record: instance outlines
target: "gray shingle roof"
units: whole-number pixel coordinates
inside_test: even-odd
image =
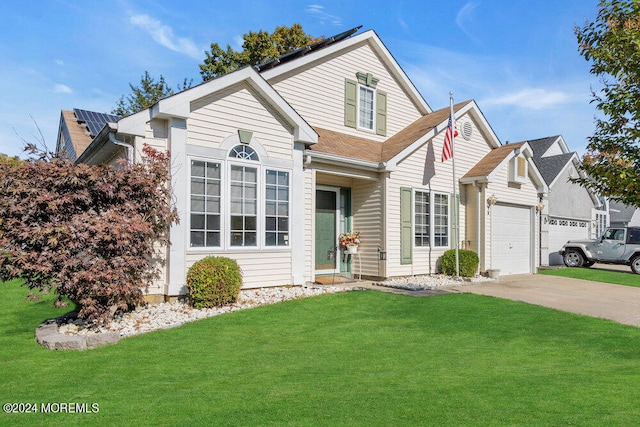
[[[575,153],[567,153],[564,154],[540,158],[535,156],[532,158],[535,164],[547,185],[550,185],[571,159]]]
[[[547,185],[550,185],[571,159],[575,153],[574,152],[544,157],[542,157],[558,138],[560,136],[551,136],[527,141],[533,152],[533,156],[532,157],[535,164]]]
[[[637,208],[632,206],[629,206],[617,201],[610,201],[609,205],[610,219],[611,223],[628,223],[631,219],[635,212]]]

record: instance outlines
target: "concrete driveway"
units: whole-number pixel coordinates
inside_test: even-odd
[[[497,282],[488,282],[455,287],[450,289],[457,292],[477,294],[502,298],[548,307],[564,311],[612,320],[618,323],[640,327],[640,288],[545,275],[529,275],[502,276]]]

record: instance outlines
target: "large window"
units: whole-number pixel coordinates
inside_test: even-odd
[[[220,246],[220,217],[221,187],[220,164],[211,162],[192,160],[191,165],[191,178],[190,187],[191,191],[190,226],[190,243],[191,247],[216,247]]]
[[[289,247],[290,237],[290,207],[291,178],[290,171],[269,169],[260,164],[257,152],[248,145],[238,145],[229,150],[227,159],[216,162],[192,159],[190,163],[190,248],[228,248]]]
[[[257,168],[237,165],[231,165],[230,174],[230,246],[257,246]]]
[[[449,195],[430,192],[416,191],[414,199],[414,241],[416,247],[449,247]]]
[[[289,172],[266,170],[265,201],[265,241],[266,246],[289,246]]]
[[[370,88],[363,86],[359,86],[359,121],[358,123],[359,127],[369,130],[374,130],[374,90]]]

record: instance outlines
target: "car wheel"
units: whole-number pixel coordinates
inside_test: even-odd
[[[640,256],[636,256],[631,260],[631,264],[630,264],[632,272],[636,274],[640,274]]]
[[[585,260],[581,252],[573,249],[568,249],[565,253],[563,257],[564,264],[568,267],[581,267],[585,264]]]

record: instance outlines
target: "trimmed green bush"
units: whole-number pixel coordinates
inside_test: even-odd
[[[458,251],[460,276],[467,277],[472,277],[476,274],[479,263],[479,259],[476,252],[469,250],[461,250]],[[450,249],[444,253],[440,259],[441,271],[444,274],[452,276],[456,274],[455,249]]]
[[[198,308],[203,308],[218,307],[235,302],[238,296],[242,283],[242,272],[236,261],[225,257],[215,257],[211,256],[202,259],[194,263],[189,270],[187,274],[187,281],[186,285],[189,291],[190,302],[193,307]]]

